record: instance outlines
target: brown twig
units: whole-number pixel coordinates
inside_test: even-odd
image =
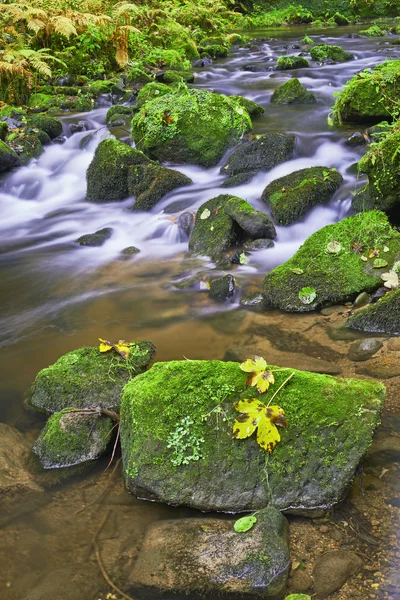
[[[115,442],[113,448],[112,454],[109,462],[106,468],[106,470],[109,468],[113,461],[115,454],[116,450],[120,435],[120,427],[118,423],[118,428],[116,437]],[[121,460],[120,458],[118,462]]]
[[[113,480],[113,477],[122,459],[120,457],[115,464],[115,465],[111,473],[109,480],[107,484],[99,495],[92,501],[85,506],[74,513],[75,515],[79,514],[84,511],[91,506],[99,501],[105,494],[109,488]]]
[[[109,586],[121,596],[127,600],[136,600],[131,596],[127,595],[114,584],[108,575],[105,569],[101,556],[99,546],[97,540],[110,514],[110,511],[108,511],[105,516],[93,538],[93,544],[95,552],[96,559],[101,572],[105,580]]]

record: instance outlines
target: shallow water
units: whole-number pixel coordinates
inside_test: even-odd
[[[400,47],[390,45],[389,38],[347,38],[354,28],[307,30],[314,40],[338,44],[355,54],[355,61],[287,72],[273,71],[276,56],[300,52],[296,49],[287,51],[284,47],[303,38],[305,27],[254,33],[259,51],[236,47],[227,59],[197,71],[196,86],[229,94],[241,94],[264,106],[265,114],[253,120],[253,132],[281,131],[295,133],[297,142],[293,159],[228,192],[247,199],[256,209],[266,210],[259,197],[267,184],[278,177],[309,166],[337,167],[345,181],[327,206],[315,207],[302,222],[289,227],[278,227],[275,248],[253,253],[249,265],[233,267],[240,289],[232,305],[214,305],[206,292],[177,289],[176,283],[199,272],[206,280],[220,273],[211,261],[187,256],[187,243],[175,220],[185,210],[195,211],[206,200],[227,191],[219,187],[225,178],[218,172],[225,159],[211,170],[189,165],[173,167],[188,175],[194,183],[168,195],[149,213],[132,213],[133,197],[123,202],[98,205],[85,202],[85,173],[99,142],[110,135],[104,125],[107,108],[97,109],[87,114],[63,116],[64,132],[68,139],[63,145],[50,145],[39,159],[0,179],[1,320],[0,325],[0,419],[30,433],[39,423],[22,412],[22,402],[37,372],[67,351],[85,345],[96,345],[98,336],[110,339],[151,339],[158,348],[157,359],[202,358],[222,358],[229,347],[259,343],[269,329],[284,327],[289,350],[312,355],[313,339],[291,336],[301,322],[313,328],[319,316],[282,315],[273,311],[259,318],[239,309],[239,296],[258,289],[265,273],[291,256],[312,232],[349,214],[351,195],[359,184],[354,166],[365,150],[344,145],[345,139],[359,127],[330,128],[326,122],[336,93],[355,72],[400,55]],[[78,541],[83,532],[95,528],[91,512],[71,520],[74,503],[87,500],[83,489],[98,486],[94,477],[62,485],[44,495],[50,506],[20,518],[14,525],[17,537],[26,534],[26,543],[15,542],[8,527],[1,545],[9,562],[11,587],[3,588],[7,600],[22,597],[16,579],[19,571],[26,570],[25,590],[35,583],[35,577],[64,563],[72,555],[84,563],[90,556],[87,542],[83,554]],[[276,87],[294,75],[317,96],[317,105],[292,107],[271,105],[270,97]],[[140,519],[144,510],[149,521],[168,516],[179,516],[187,512],[144,504],[128,497],[129,517]],[[74,240],[105,227],[113,227],[113,236],[100,248],[80,247]],[[77,120],[86,120],[88,131],[70,135],[69,125]],[[121,251],[132,244],[142,251],[131,260],[121,260]],[[328,360],[340,363],[340,352],[347,353],[348,342],[342,344]],[[87,134],[94,134],[83,150],[79,145]],[[66,543],[67,528],[73,528],[72,541]],[[329,348],[329,339],[320,339],[321,347]],[[3,586],[7,581],[8,574],[0,576]]]

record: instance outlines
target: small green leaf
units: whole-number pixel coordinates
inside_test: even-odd
[[[300,275],[304,273],[303,269],[299,268],[294,268],[290,270],[295,274],[296,274]]]
[[[302,303],[307,305],[312,303],[316,297],[316,292],[315,288],[309,287],[305,287],[300,290],[300,291],[298,295],[299,298]]]
[[[248,258],[244,252],[242,252],[239,257],[239,260],[240,264],[245,265],[249,263],[250,261],[250,259]]]
[[[239,533],[243,533],[249,531],[254,525],[257,521],[257,519],[254,515],[250,515],[248,516],[242,517],[235,521],[234,526],[233,526],[235,531]]]
[[[388,246],[384,246],[383,251],[384,252],[386,253],[390,251],[388,250],[390,250]]]
[[[326,250],[327,252],[331,254],[338,254],[341,250],[341,244],[338,242],[333,240],[327,245]]]
[[[385,260],[380,258],[376,258],[373,263],[373,267],[376,268],[382,268],[387,266],[388,264],[389,263]]]
[[[205,208],[207,209],[204,209],[200,216],[200,219],[204,220],[208,218],[209,217],[211,213],[209,209]]]

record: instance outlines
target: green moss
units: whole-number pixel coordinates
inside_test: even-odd
[[[185,175],[172,169],[166,168],[154,162],[150,162],[146,164],[140,164],[130,167],[128,171],[128,187],[129,195],[135,196],[135,203],[132,210],[151,210],[160,199],[170,192],[177,188],[191,184],[192,180]]]
[[[142,69],[137,67],[134,67],[128,71],[127,76],[127,81],[129,85],[136,84],[146,84],[153,81],[153,77]]]
[[[161,96],[166,95],[171,93],[171,89],[168,85],[161,83],[156,82],[152,82],[144,86],[140,91],[137,98],[136,107],[139,108],[149,101]]]
[[[50,412],[57,412],[68,407],[79,408],[86,408],[92,406],[100,406],[104,408],[114,408],[119,406],[121,389],[130,378],[145,370],[155,354],[155,348],[151,342],[145,341],[137,341],[131,348],[131,356],[129,364],[114,352],[100,353],[98,347],[81,348],[65,354],[52,365],[40,371],[32,385],[30,402],[32,406],[41,411]]]
[[[371,292],[383,284],[380,278],[381,270],[372,268],[373,258],[364,263],[360,254],[369,252],[374,247],[382,250],[385,245],[390,249],[385,255],[390,267],[400,256],[400,233],[393,229],[384,213],[377,211],[368,211],[327,226],[311,235],[291,259],[267,274],[263,283],[266,300],[273,306],[288,311],[302,312],[313,310],[319,307],[337,304],[352,300],[363,291]],[[299,298],[299,292],[304,286],[316,289],[316,299],[309,304],[302,304]],[[330,254],[327,250],[328,244],[333,241],[340,243],[340,251],[336,254]],[[292,269],[301,269],[304,273],[298,274]]]
[[[374,333],[383,333],[393,335],[400,335],[400,289],[395,291],[389,292],[375,304],[367,306],[359,310],[346,321],[346,327],[349,328]]]
[[[271,102],[278,104],[312,104],[317,102],[315,96],[304,87],[297,78],[293,78],[276,88],[271,97]]]
[[[198,48],[200,54],[205,53],[210,57],[214,59],[225,58],[228,54],[228,48],[220,44],[208,44]]]
[[[6,138],[8,131],[8,126],[6,122],[2,121],[0,121],[0,140],[4,141]]]
[[[350,23],[350,19],[346,16],[338,12],[336,12],[332,17],[334,21],[337,25],[343,26],[351,24]]]
[[[277,70],[286,70],[302,68],[308,67],[310,66],[308,60],[303,57],[294,55],[292,56],[283,56],[279,57],[276,66]]]
[[[328,506],[340,499],[360,459],[370,444],[384,397],[384,386],[376,382],[338,379],[329,376],[272,367],[276,384],[259,399],[265,403],[291,374],[296,373],[279,393],[276,401],[286,412],[288,427],[282,434],[282,440],[266,462],[267,455],[257,444],[254,436],[247,440],[232,440],[232,427],[236,412],[233,406],[235,401],[257,394],[246,386],[247,375],[241,371],[237,363],[214,361],[175,361],[155,364],[150,371],[138,377],[125,387],[121,404],[121,434],[124,468],[128,489],[139,496],[175,504],[185,504],[205,510],[213,509],[231,511],[250,510],[265,507],[270,499],[279,509]],[[167,444],[183,417],[189,417],[188,433],[200,442],[201,458],[187,464],[173,465],[175,449]]]
[[[0,140],[0,172],[8,170],[21,164],[20,158],[19,158],[17,153],[8,145],[4,141]]]
[[[111,93],[115,85],[115,81],[111,80],[98,80],[90,84],[89,89],[89,93],[95,98],[103,94]]]
[[[167,84],[179,82],[193,83],[194,79],[193,73],[189,71],[181,71],[169,70],[164,73],[163,77],[163,81]]]
[[[119,105],[114,105],[107,111],[106,118],[106,123],[109,124],[113,118],[117,115],[128,115],[132,116],[132,115],[134,111],[133,107],[129,106]]]
[[[43,131],[48,135],[51,140],[57,137],[62,134],[62,124],[60,120],[54,117],[49,116],[45,115],[32,115],[28,120],[28,125],[39,129]]]
[[[311,597],[311,596],[304,594],[291,594],[288,596],[286,596],[285,600],[312,600]]]
[[[11,117],[17,119],[22,119],[27,116],[26,115],[26,111],[25,111],[19,107],[18,107],[11,105],[5,105],[7,106],[3,106],[0,110],[0,117],[6,116],[7,117]]]
[[[111,439],[111,435],[114,424],[110,418],[95,414],[88,414],[70,411],[66,410],[53,414],[48,420],[33,448],[33,452],[38,456],[43,467],[47,469],[70,467],[97,459],[100,455],[104,453]]]
[[[157,160],[178,163],[186,162],[209,166],[216,164],[226,150],[240,139],[251,127],[251,120],[246,110],[234,99],[218,94],[196,89],[190,90],[181,83],[178,88],[170,90],[170,92],[145,103],[138,114],[132,119],[132,134],[138,148]]]
[[[28,106],[32,108],[37,112],[45,112],[50,110],[63,109],[74,110],[82,112],[88,111],[93,108],[93,102],[89,97],[58,95],[53,95],[38,93],[36,94],[32,94],[29,100]]]
[[[35,133],[21,132],[11,139],[7,139],[8,145],[18,154],[21,164],[25,165],[33,158],[37,158],[44,151],[38,135]]]
[[[380,27],[378,25],[374,25],[368,28],[369,29],[359,31],[359,34],[364,35],[371,37],[379,37],[388,35],[388,32],[384,30]]]
[[[352,54],[344,50],[341,47],[333,45],[322,44],[314,46],[310,49],[311,59],[321,62],[328,60],[332,60],[336,62],[343,62],[351,60],[355,57]]]
[[[251,100],[242,96],[237,96],[231,96],[231,98],[235,99],[239,104],[241,106],[246,110],[251,117],[263,114],[265,111],[263,107]]]
[[[334,116],[338,122],[377,122],[387,119],[392,120],[399,111],[398,91],[400,84],[400,60],[385,61],[373,69],[367,69],[357,74],[347,82],[344,88],[337,98],[334,107]]]
[[[300,170],[275,180],[266,187],[262,195],[261,199],[269,205],[273,216],[277,223],[284,225],[288,225],[299,220],[314,206],[328,202],[334,193],[342,183],[343,179],[336,169],[331,169],[323,167],[313,167]]]

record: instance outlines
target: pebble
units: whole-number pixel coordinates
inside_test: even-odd
[[[323,533],[327,533],[331,530],[330,529],[327,525],[322,525],[319,529],[320,532]]]

